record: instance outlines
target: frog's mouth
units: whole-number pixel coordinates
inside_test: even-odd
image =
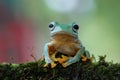
[[[58,36],[58,35],[61,36],[68,36],[76,38],[78,38],[77,35],[71,34],[67,32],[63,31],[58,31],[60,32],[55,32],[51,34],[51,37]]]

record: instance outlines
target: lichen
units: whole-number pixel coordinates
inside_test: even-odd
[[[34,62],[30,62],[22,64],[16,64],[4,63],[0,64],[0,80],[120,80],[120,63],[116,63],[106,62],[105,60],[105,56],[100,56],[99,59],[99,61],[95,63],[89,62],[84,62],[80,61],[69,66],[65,68],[63,68],[59,63],[55,68],[51,69],[53,68],[46,68],[44,67],[45,61],[43,60],[39,60]]]

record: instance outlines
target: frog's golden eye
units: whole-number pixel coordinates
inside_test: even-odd
[[[72,28],[73,31],[76,32],[78,31],[79,27],[77,24],[74,24]]]
[[[50,23],[49,26],[50,31],[53,31],[55,29],[55,25],[52,23]]]

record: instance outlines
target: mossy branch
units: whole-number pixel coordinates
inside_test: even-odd
[[[71,65],[66,68],[63,68],[60,64],[56,66],[56,67],[52,69],[53,68],[45,68],[43,67],[45,63],[44,60],[40,60],[36,62],[31,62],[23,64],[10,64],[6,63],[0,64],[0,80],[120,80],[120,64],[118,63],[115,64],[108,62],[105,61],[105,56],[100,56],[99,59],[99,61],[95,63],[85,62],[81,62],[81,61]]]

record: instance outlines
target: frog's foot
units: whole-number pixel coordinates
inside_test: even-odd
[[[62,64],[62,65],[64,68],[68,66],[67,62],[63,63]]]
[[[82,61],[85,62],[87,61],[87,57],[83,55],[82,56]]]
[[[82,58],[81,60],[84,62],[89,61],[87,62],[92,62],[92,58],[90,57],[89,57],[82,55],[81,59]]]
[[[57,58],[57,61],[61,64],[67,61],[69,57],[64,55],[61,55],[61,58]]]
[[[57,63],[53,62],[51,64],[51,68],[52,68],[56,67]]]
[[[56,67],[57,63],[53,62],[49,63],[47,63],[43,66],[46,67],[51,67],[52,68]]]

